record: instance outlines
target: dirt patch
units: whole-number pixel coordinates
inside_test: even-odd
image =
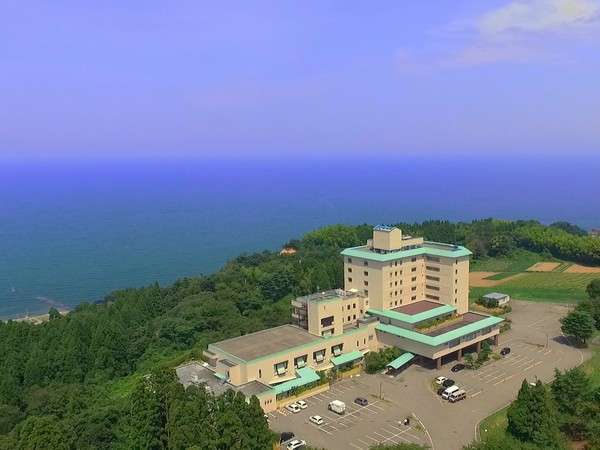
[[[561,264],[562,263],[550,262],[538,262],[527,269],[528,272],[551,272],[558,268]]]
[[[600,274],[600,267],[592,267],[573,264],[564,271],[567,273],[596,273]]]
[[[475,287],[492,287],[500,285],[507,281],[512,280],[519,277],[523,275],[523,273],[518,273],[514,275],[501,279],[497,280],[490,280],[486,278],[499,274],[496,272],[470,272],[469,276],[469,280],[470,286]]]

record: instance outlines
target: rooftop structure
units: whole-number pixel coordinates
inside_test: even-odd
[[[209,345],[209,351],[219,350],[229,355],[238,362],[248,362],[263,357],[287,351],[293,348],[314,342],[316,338],[305,330],[295,325],[283,325],[277,327],[263,330],[245,335],[232,338]]]

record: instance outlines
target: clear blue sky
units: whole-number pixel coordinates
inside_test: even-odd
[[[0,21],[0,158],[113,157],[133,156],[317,154],[322,152],[407,154],[496,153],[600,153],[600,0],[464,1],[219,1],[69,1],[3,0]]]

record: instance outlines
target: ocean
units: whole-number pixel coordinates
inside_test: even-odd
[[[0,162],[0,318],[46,312],[51,305],[70,308],[81,302],[98,300],[114,289],[146,285],[155,281],[166,284],[181,277],[213,272],[237,254],[265,249],[278,249],[285,241],[327,224],[387,223],[430,219],[469,220],[478,218],[537,219],[546,223],[563,219],[587,228],[600,227],[600,158],[514,157],[469,158],[461,156],[439,158],[414,156],[401,158],[374,154],[370,157],[318,158],[306,159],[130,161],[44,162]]]

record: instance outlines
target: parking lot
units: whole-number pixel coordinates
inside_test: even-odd
[[[514,302],[511,317],[513,322],[511,330],[501,335],[499,348],[507,346],[511,348],[510,354],[475,371],[465,370],[455,373],[449,371],[456,361],[449,362],[438,371],[414,364],[397,376],[361,374],[361,376],[335,383],[329,391],[307,399],[308,408],[296,414],[286,411],[277,411],[269,415],[271,428],[277,431],[292,431],[313,446],[331,449],[365,449],[377,443],[420,443],[439,450],[459,449],[473,440],[478,422],[515,399],[523,379],[548,381],[552,379],[555,367],[562,369],[573,367],[581,363],[588,354],[568,345],[561,333],[558,319],[566,313],[563,306],[524,302]],[[457,385],[467,392],[466,399],[456,403],[449,403],[438,396],[432,386],[432,379],[441,375],[454,379]],[[346,402],[347,411],[344,417],[327,410],[328,403],[335,399]],[[321,415],[326,423],[320,426],[314,425],[308,420],[311,415]],[[352,402],[358,396],[369,399],[369,405],[362,407]],[[412,420],[408,426],[402,425],[402,420],[408,416]]]
[[[335,450],[352,448],[358,450],[367,449],[372,445],[379,443],[417,443],[430,445],[426,435],[418,421],[411,416],[411,411],[389,400],[379,398],[378,377],[364,375],[336,382],[330,390],[307,399],[308,408],[298,413],[293,413],[284,409],[268,414],[272,428],[280,432],[291,431],[314,446]],[[346,414],[340,415],[328,410],[328,404],[333,400],[340,400],[346,403]],[[317,426],[309,421],[311,415],[320,415],[324,420],[324,425]],[[354,399],[358,396],[368,399],[368,403],[365,407],[355,404]],[[407,425],[400,424],[409,415],[412,421]]]

